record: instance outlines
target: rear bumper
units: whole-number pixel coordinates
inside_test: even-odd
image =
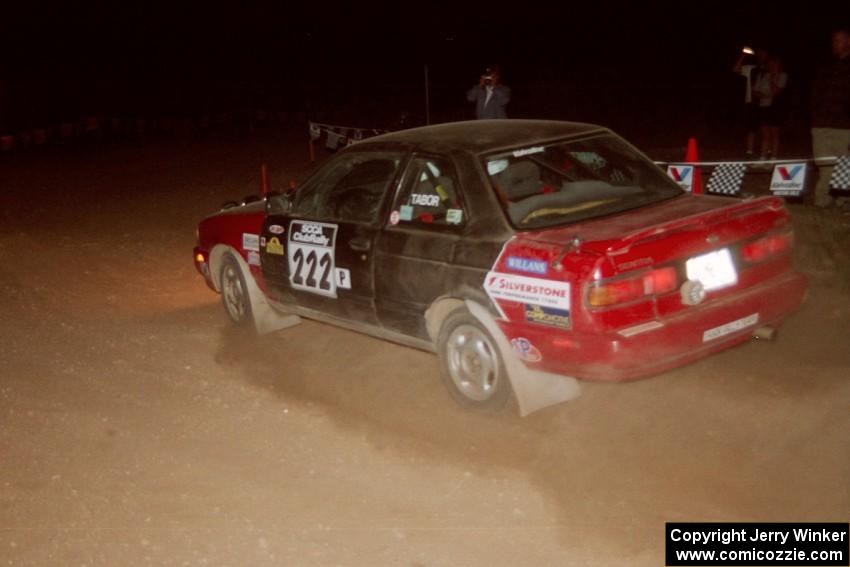
[[[590,380],[605,381],[621,381],[644,377],[683,365],[748,340],[756,328],[766,325],[776,325],[801,305],[808,287],[806,279],[798,273],[790,273],[735,295],[694,308],[667,319],[659,320],[660,326],[625,336],[622,331],[604,334],[583,334],[566,331],[553,333],[551,329],[530,329],[531,325],[523,326],[521,333],[539,349],[542,359],[529,367]],[[517,330],[509,327],[504,328],[509,338],[518,337]]]

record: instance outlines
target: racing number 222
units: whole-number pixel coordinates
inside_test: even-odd
[[[310,250],[305,256],[304,249],[299,247],[293,254],[293,261],[297,264],[292,277],[293,284],[326,291],[331,291],[331,285],[330,278],[332,266],[332,261],[330,252],[325,250],[321,251],[317,254],[317,250]],[[317,266],[321,269],[321,275],[318,281],[315,278]],[[308,271],[305,279],[303,271],[306,265]]]

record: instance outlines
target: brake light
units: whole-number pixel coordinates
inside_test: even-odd
[[[790,249],[792,244],[793,236],[793,232],[786,232],[784,233],[771,235],[756,240],[745,245],[741,249],[741,257],[745,260],[752,263],[760,262]]]
[[[664,267],[645,272],[633,277],[603,281],[594,285],[589,289],[588,300],[589,304],[594,307],[603,307],[625,303],[670,292],[676,289],[678,285],[678,279],[676,271],[673,267]]]

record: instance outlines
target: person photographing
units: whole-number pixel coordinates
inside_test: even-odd
[[[479,84],[471,88],[467,93],[468,102],[474,102],[476,106],[476,119],[507,119],[506,107],[510,100],[511,94],[510,88],[502,84],[499,69],[494,66],[486,69],[479,79]]]

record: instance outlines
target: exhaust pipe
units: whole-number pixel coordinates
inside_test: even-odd
[[[762,326],[757,328],[753,332],[753,338],[760,340],[771,341],[775,339],[777,331],[775,327],[769,326]]]

